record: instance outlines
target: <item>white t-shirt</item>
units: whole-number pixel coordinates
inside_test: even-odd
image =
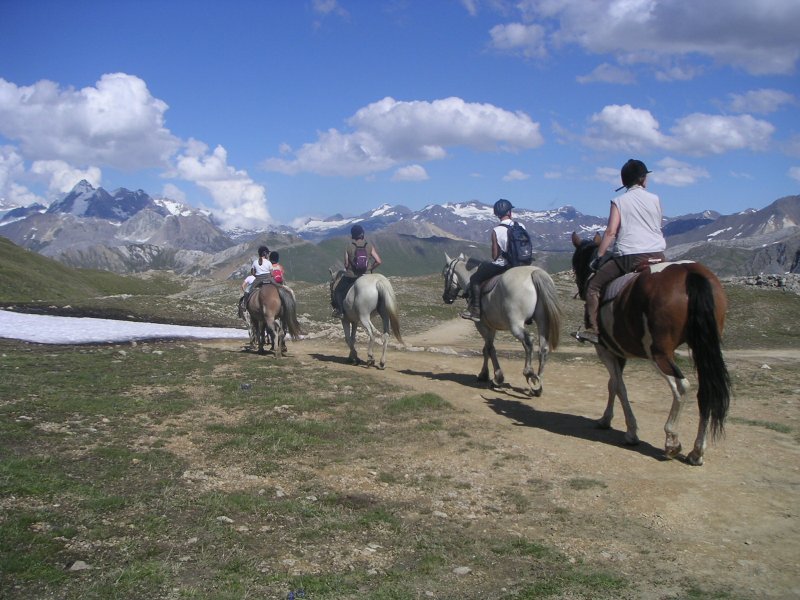
[[[251,289],[252,285],[255,280],[255,276],[251,274],[246,277],[244,281],[245,286],[244,287],[244,291],[248,293]]]
[[[255,269],[255,276],[271,274],[272,270],[272,264],[267,258],[262,259],[262,264],[259,264],[259,259],[255,259],[252,264],[252,268]]]
[[[614,255],[623,256],[634,254],[662,252],[666,247],[666,242],[661,231],[662,213],[659,197],[637,184],[620,196],[611,201],[618,209],[620,214],[620,226],[615,240]]]
[[[515,222],[511,219],[505,218],[500,221],[500,224],[494,227],[494,231],[496,235],[498,245],[502,253],[497,258],[491,262],[499,266],[507,266],[508,263],[503,253],[506,252],[508,244],[508,232],[509,230],[507,226],[510,226]],[[521,222],[520,224],[524,229],[524,226]]]

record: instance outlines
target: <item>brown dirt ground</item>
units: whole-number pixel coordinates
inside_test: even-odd
[[[507,386],[497,391],[478,385],[475,376],[480,368],[479,343],[472,323],[456,318],[421,334],[405,337],[406,349],[391,344],[385,371],[370,370],[380,379],[415,390],[437,393],[473,421],[472,439],[521,458],[521,469],[498,469],[496,452],[471,452],[468,458],[445,450],[436,458],[412,452],[405,458],[409,470],[441,460],[442,470],[470,481],[472,494],[541,480],[566,482],[581,477],[605,484],[582,495],[564,493],[564,486],[548,486],[544,501],[574,516],[559,525],[537,526],[535,505],[519,518],[516,532],[545,540],[571,558],[603,563],[632,581],[649,581],[636,592],[639,599],[676,597],[675,583],[687,579],[746,598],[800,598],[800,446],[797,435],[800,406],[800,383],[795,379],[786,390],[769,392],[774,398],[734,398],[725,437],[709,445],[703,467],[692,467],[681,460],[663,460],[664,426],[671,402],[666,383],[641,360],[626,381],[639,425],[640,445],[623,446],[624,420],[618,403],[611,432],[592,427],[605,406],[607,374],[592,350],[566,338],[553,356],[564,351],[565,359],[548,362],[542,398],[526,396],[518,343],[505,333],[497,337]],[[346,347],[341,337],[337,340],[322,338],[289,342],[290,360],[327,356],[326,369],[359,369],[345,363]],[[758,351],[725,353],[730,370],[759,368],[765,363],[794,366],[800,362],[800,351]],[[683,447],[690,450],[697,427],[696,403],[688,404],[679,427]],[[740,421],[744,419],[789,424],[795,433],[784,433]],[[336,477],[358,481],[345,465]],[[361,358],[367,354],[363,339],[358,347]]]

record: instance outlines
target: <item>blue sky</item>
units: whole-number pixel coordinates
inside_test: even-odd
[[[570,205],[587,214],[605,216],[619,181],[619,167],[630,157],[642,159],[652,171],[648,187],[660,195],[665,214],[673,216],[712,208],[726,215],[800,192],[800,42],[800,2],[793,0],[708,0],[701,2],[653,0],[339,0],[189,1],[0,0],[0,208],[54,200],[83,178],[110,191],[125,186],[212,210],[226,225],[294,224],[307,216],[356,215],[386,203],[419,209],[429,204],[508,198],[517,206],[538,210]]]

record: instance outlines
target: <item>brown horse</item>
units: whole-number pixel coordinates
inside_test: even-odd
[[[596,347],[597,354],[609,372],[607,407],[597,426],[610,429],[615,396],[619,397],[625,416],[627,428],[626,443],[638,444],[637,424],[628,399],[623,373],[627,358],[643,358],[651,360],[669,385],[673,398],[672,407],[664,428],[666,435],[665,451],[668,458],[677,457],[681,450],[677,429],[680,412],[688,397],[689,383],[675,362],[675,348],[686,342],[691,350],[697,374],[700,421],[693,449],[686,457],[688,464],[702,465],[709,424],[713,438],[722,433],[730,402],[730,378],[722,355],[720,337],[723,330],[727,300],[719,279],[702,264],[691,262],[679,262],[647,267],[627,283],[611,301],[604,300],[599,315],[599,343]],[[583,298],[592,272],[589,266],[599,243],[599,235],[592,240],[583,240],[573,231],[572,242],[575,247],[572,262],[580,297]]]
[[[247,309],[250,319],[252,328],[258,341],[258,354],[264,354],[265,339],[268,332],[273,336],[276,357],[280,358],[286,352],[285,337],[285,329],[294,340],[303,334],[296,315],[296,307],[294,295],[288,288],[271,283],[265,283],[252,291],[247,301]]]

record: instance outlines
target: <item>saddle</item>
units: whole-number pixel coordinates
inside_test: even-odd
[[[480,287],[481,295],[489,293],[497,284],[500,278],[504,273],[500,273],[495,275],[481,283]]]

